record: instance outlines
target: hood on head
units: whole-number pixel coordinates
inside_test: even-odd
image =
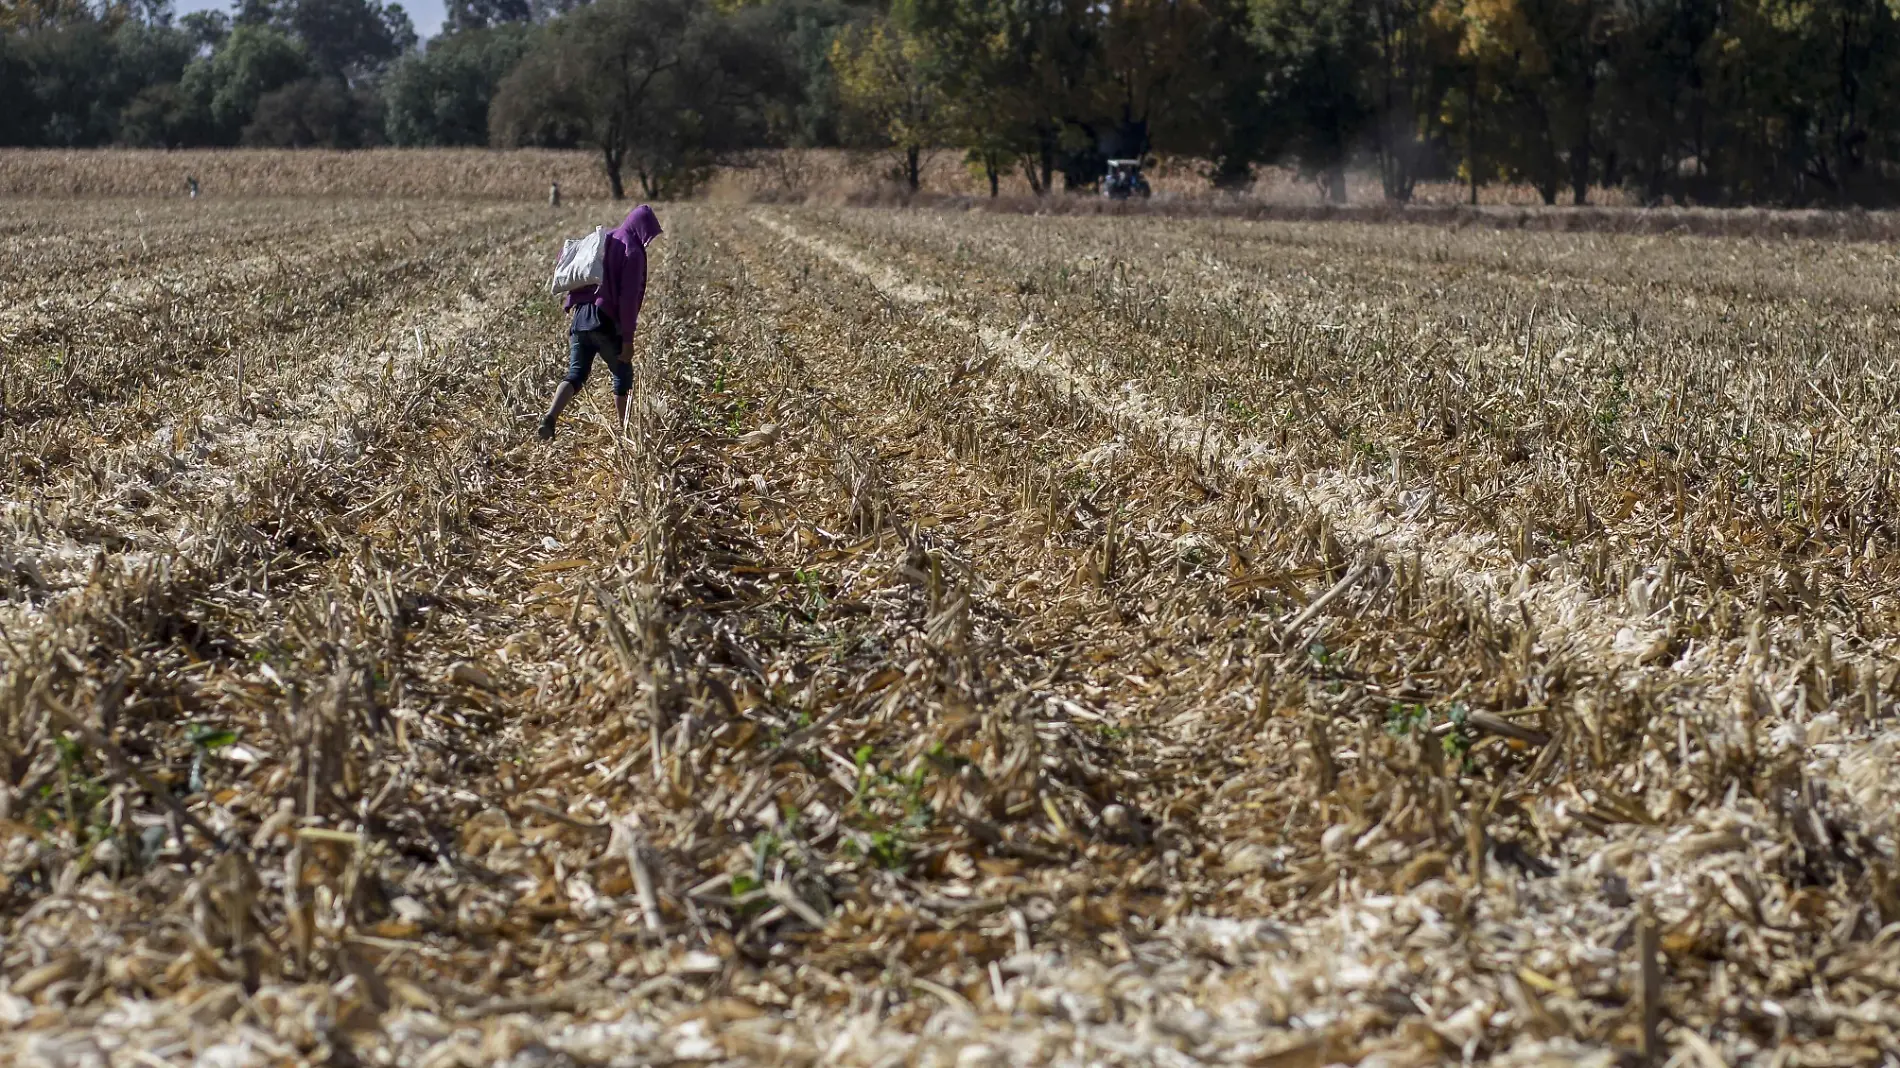
[[[643,248],[663,233],[657,217],[650,207],[643,204],[633,209],[617,229],[621,233],[638,239]]]

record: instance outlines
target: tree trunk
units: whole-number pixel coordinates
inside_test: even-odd
[[[1573,194],[1573,204],[1578,207],[1587,204],[1591,159],[1591,144],[1587,130],[1571,150],[1569,163],[1570,169],[1570,182]]]
[[[1574,206],[1585,206],[1587,202],[1593,156],[1593,122],[1596,109],[1598,34],[1597,22],[1598,6],[1593,0],[1585,7],[1579,108],[1576,116],[1578,123],[1569,158],[1570,178]]]
[[[1413,173],[1413,148],[1408,130],[1396,118],[1382,122],[1382,134],[1384,141],[1381,152],[1382,178],[1382,192],[1389,203],[1408,204],[1413,194],[1415,180]]]
[[[1467,126],[1466,168],[1468,179],[1468,204],[1476,207],[1479,202],[1478,164],[1475,141],[1475,123],[1468,116]]]
[[[999,177],[996,159],[993,155],[986,155],[983,160],[990,191],[990,195],[993,199],[999,196]]]
[[[1471,73],[1467,93],[1466,136],[1466,165],[1469,183],[1469,204],[1475,207],[1478,203],[1477,112],[1478,102],[1478,75],[1474,64]]]
[[[1836,201],[1838,206],[1846,206],[1852,198],[1854,173],[1858,163],[1857,109],[1860,74],[1853,53],[1853,28],[1847,8],[1843,5],[1839,17],[1841,44],[1839,59],[1839,100],[1835,134],[1836,176]]]
[[[1412,125],[1408,120],[1411,96],[1407,93],[1407,112],[1400,112],[1395,108],[1380,122],[1381,140],[1382,191],[1387,202],[1401,204],[1409,203],[1413,195],[1416,179],[1416,164],[1417,150]]]
[[[621,158],[619,152],[611,148],[603,149],[603,160],[609,182],[612,198],[617,201],[626,199],[621,170]]]
[[[1572,149],[1570,161],[1573,202],[1577,207],[1587,203],[1594,152],[1593,139],[1593,124],[1596,107],[1595,95],[1597,84],[1594,63],[1587,67],[1583,83],[1582,106],[1577,137]],[[1595,39],[1594,22],[1589,33],[1591,40]]]
[[[908,145],[906,149],[906,178],[909,190],[914,194],[920,190],[920,164],[921,148],[917,145]]]
[[[1341,159],[1329,164],[1322,173],[1321,181],[1325,202],[1332,204],[1345,204],[1348,198],[1345,161]]]
[[[1039,159],[1041,178],[1040,195],[1045,195],[1052,189],[1055,149],[1055,138],[1052,131],[1044,130],[1039,135]]]
[[[1377,5],[1380,64],[1380,88],[1382,99],[1382,114],[1379,120],[1381,181],[1384,198],[1389,202],[1402,203],[1409,198],[1409,190],[1402,192],[1400,146],[1406,130],[1399,119],[1394,100],[1397,77],[1397,65],[1394,55],[1394,36],[1390,29],[1386,4]]]

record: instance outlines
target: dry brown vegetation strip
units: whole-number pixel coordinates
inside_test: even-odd
[[[757,201],[796,204],[847,204],[858,207],[908,208],[931,212],[1108,218],[1223,219],[1293,223],[1411,225],[1460,230],[1589,233],[1779,239],[1816,239],[1883,242],[1900,235],[1900,222],[1891,211],[1756,208],[1640,207],[1621,190],[1595,190],[1589,206],[1544,206],[1522,195],[1522,187],[1488,188],[1482,205],[1469,205],[1443,186],[1404,205],[1385,201],[1376,188],[1359,191],[1349,203],[1328,203],[1275,184],[1260,193],[1236,195],[1208,191],[1203,182],[1189,182],[1179,193],[1140,201],[1111,200],[1091,193],[1046,197],[1021,194],[992,198],[973,193],[910,193],[888,184],[871,188],[757,189],[749,195]]]
[[[595,152],[528,149],[505,151],[469,148],[329,150],[317,149],[198,149],[174,151],[127,149],[12,149],[0,150],[0,196],[43,198],[185,198],[188,176],[197,177],[205,200],[240,198],[401,198],[424,202],[457,199],[545,200],[550,182],[560,182],[567,197],[600,200],[609,195],[606,177]]]
[[[890,153],[810,149],[756,151],[727,157],[700,191],[712,201],[913,208],[928,212],[1263,220],[1289,222],[1403,224],[1452,229],[1849,240],[1881,243],[1900,237],[1900,219],[1893,211],[1645,207],[1625,188],[1594,188],[1587,206],[1546,207],[1529,186],[1494,183],[1483,186],[1481,206],[1466,205],[1467,189],[1459,183],[1421,182],[1406,205],[1387,203],[1376,172],[1349,175],[1350,204],[1325,203],[1318,185],[1292,167],[1258,167],[1254,184],[1244,195],[1212,191],[1206,161],[1164,157],[1146,171],[1157,196],[1148,202],[1108,201],[1090,190],[1034,197],[1020,173],[1004,176],[1002,197],[986,196],[986,183],[953,152],[934,152],[923,161],[922,193],[907,192]],[[197,177],[206,200],[257,198],[408,198],[413,201],[496,200],[524,203],[545,200],[550,182],[559,182],[568,200],[607,200],[609,187],[596,153],[582,150],[418,148],[348,150],[251,148],[179,150],[0,148],[0,197],[114,200],[125,208],[138,206],[131,198],[183,200],[188,175]]]
[[[1850,1063],[1896,1056],[1895,933],[1893,386],[1873,275],[1892,268],[1864,247],[1204,221],[1040,219],[807,209],[669,208],[628,433],[612,433],[598,382],[550,448],[526,433],[560,362],[560,320],[539,287],[549,247],[590,220],[533,208],[296,207],[303,258],[257,264],[255,214],[155,215],[147,247],[122,246],[91,289],[132,292],[229,228],[230,251],[103,314],[50,360],[48,325],[75,288],[49,268],[7,289],[27,341],[7,347],[4,633],[0,1051],[25,1063],[188,1061],[1018,1063],[1614,1063],[1658,1044],[1684,1062]],[[4,220],[52,264],[98,216],[75,204],[64,222]]]

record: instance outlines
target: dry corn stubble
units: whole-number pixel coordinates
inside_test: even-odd
[[[205,1055],[236,1063],[355,1057],[446,1064],[547,1056],[614,1061],[1433,1063],[1458,1056],[1527,1063],[1617,1059],[1659,1041],[1684,1058],[1863,1061],[1892,1054],[1893,798],[1890,424],[1852,300],[1806,302],[1815,271],[1855,269],[1861,250],[1810,244],[1728,275],[1684,241],[1220,223],[1169,231],[1150,220],[941,220],[913,213],[676,208],[666,210],[628,433],[613,434],[598,382],[549,448],[525,434],[560,361],[558,317],[538,291],[546,244],[580,218],[498,208],[417,269],[382,272],[360,299],[308,303],[309,355],[266,376],[281,406],[207,395],[202,445],[128,512],[125,438],[74,439],[56,509],[15,498],[6,611],[4,1047],[14,1059]],[[1628,384],[1613,419],[1573,418],[1613,342]],[[312,220],[310,239],[342,247],[400,217],[371,205]],[[1739,375],[1718,370],[1738,336],[1727,307],[1754,307],[1771,329]],[[1721,306],[1618,325],[1656,290]],[[1755,399],[1740,445],[1707,457],[1737,390]],[[64,571],[31,555],[57,539],[84,549]],[[284,286],[348,286],[311,264]],[[1517,276],[1514,262],[1560,261],[1562,277]],[[1684,264],[1632,282],[1628,264]]]
[[[129,333],[123,346],[139,360],[141,374],[179,380],[163,389],[140,388],[136,401],[108,411],[108,417],[16,422],[8,466],[19,464],[21,496],[5,505],[7,520],[15,532],[8,552],[26,620],[86,588],[104,565],[154,560],[203,540],[223,560],[221,538],[178,525],[181,511],[232,505],[231,490],[243,491],[255,471],[271,469],[280,450],[320,464],[331,451],[354,457],[370,431],[364,402],[381,392],[408,387],[437,373],[428,364],[441,341],[480,319],[522,247],[526,220],[516,220],[507,231],[481,226],[443,240],[433,261],[401,272],[417,288],[366,293],[363,304],[331,304],[309,312],[318,318],[295,333],[259,333],[243,315],[220,315],[215,303],[194,313],[216,330],[225,355],[212,361],[212,373],[181,372]],[[259,304],[277,304],[273,291],[259,288]],[[295,543],[297,533],[278,530],[273,536]]]
[[[55,199],[113,197],[185,200],[188,175],[198,178],[204,200],[294,196],[545,201],[550,181],[558,181],[566,199],[606,200],[610,192],[597,156],[588,150],[390,149],[352,150],[242,148],[175,151],[134,149],[73,150],[0,148],[0,196]],[[849,197],[903,198],[890,153],[807,149],[761,151],[730,158],[707,182],[706,194],[714,200],[789,199],[834,203]],[[1200,205],[1232,203],[1231,196],[1208,197],[1205,161],[1175,158],[1150,168],[1147,175],[1163,200],[1180,196]],[[931,153],[923,160],[922,182],[931,195],[981,195],[988,188],[955,153]],[[1316,187],[1288,169],[1263,173],[1250,204],[1318,204]],[[1532,203],[1538,198],[1529,188],[1496,186],[1485,189],[1486,203]],[[1022,176],[1013,172],[1002,179],[1008,203],[1018,204],[1029,189]],[[1377,193],[1378,181],[1355,175],[1352,192],[1355,201]],[[1596,203],[1622,203],[1620,190],[1596,190]],[[1445,192],[1426,183],[1416,192],[1421,203]],[[1088,207],[1097,198],[1074,197]]]
[[[312,198],[322,200],[413,201],[412,213],[426,214],[430,205],[459,200],[501,200],[522,203],[545,202],[550,181],[558,181],[569,199],[603,200],[609,195],[605,176],[591,152],[540,150],[494,151],[483,149],[430,149],[311,150],[299,149],[213,149],[180,151],[8,149],[0,152],[0,196],[49,199],[136,198],[150,205],[187,200],[187,176],[197,177],[203,199],[186,202],[188,207],[221,214],[232,209],[231,201],[247,198]]]
[[[1251,313],[1226,296],[1212,304],[1164,285],[1137,303],[1123,296],[1136,269],[1117,262],[1114,278],[1069,288],[1111,311],[1105,322],[1036,309],[1050,326],[1090,335],[1084,379],[1125,383],[1112,407],[1171,429],[1178,442],[1236,450],[1235,465],[1279,476],[1289,457],[1315,503],[1391,547],[1462,555],[1447,567],[1486,596],[1524,602],[1552,648],[1581,641],[1587,658],[1676,664],[1676,675],[1725,678],[1746,671],[1768,692],[1788,693],[1808,660],[1839,663],[1838,651],[1816,651],[1815,622],[1844,636],[1862,675],[1888,661],[1885,636],[1860,621],[1893,611],[1878,543],[1889,537],[1891,430],[1878,415],[1889,406],[1883,355],[1848,330],[1849,356],[1821,352],[1816,380],[1801,353],[1843,331],[1838,317],[1805,324],[1795,337],[1772,335],[1749,372],[1760,381],[1722,381],[1726,359],[1710,371],[1665,349],[1653,362],[1685,364],[1721,393],[1664,382],[1656,409],[1624,389],[1586,420],[1587,395],[1566,407],[1550,396],[1538,399],[1552,414],[1525,420],[1522,377],[1531,373],[1533,332],[1523,331],[1521,356],[1474,378],[1484,365],[1456,355],[1475,340],[1381,337],[1328,341],[1311,376],[1281,367],[1274,377],[1342,382],[1284,407],[1276,448],[1259,437],[1278,397],[1244,382],[1250,364],[1275,364],[1274,350],[1326,332],[1299,319],[1340,319],[1335,308],[1292,309],[1270,297]],[[1225,350],[1236,358],[1188,367],[1158,351],[1160,372],[1126,358],[1177,319],[1178,354]],[[1769,381],[1782,393],[1811,391],[1820,402],[1779,420],[1747,414]],[[1331,448],[1342,454],[1345,477],[1313,474],[1309,459]],[[1704,445],[1732,431],[1746,443],[1752,421],[1758,452]],[[1652,483],[1662,508],[1645,508],[1631,481]],[[1150,389],[1200,414],[1171,413],[1151,400]],[[1818,442],[1835,441],[1833,463],[1817,471]],[[1536,385],[1560,399],[1565,386],[1540,370]],[[1808,245],[1786,257],[1803,268],[1816,252]],[[1855,671],[1844,671],[1829,689],[1853,689]],[[1807,501],[1787,502],[1790,483],[1798,479]],[[1790,517],[1780,523],[1758,524],[1773,509]],[[1846,399],[1857,414],[1851,418],[1827,393]],[[1562,439],[1581,428],[1585,449]],[[1374,309],[1379,320],[1399,320],[1393,309]],[[1407,303],[1407,321],[1430,320]],[[1839,539],[1814,538],[1816,524]],[[1492,491],[1471,501],[1472,484]],[[1206,312],[1226,319],[1209,330]],[[1571,333],[1585,325],[1569,310]],[[1772,447],[1775,471],[1761,463]]]

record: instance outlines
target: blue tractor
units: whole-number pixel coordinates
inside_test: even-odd
[[[1103,197],[1115,200],[1124,200],[1133,197],[1148,198],[1151,194],[1151,188],[1141,172],[1142,163],[1140,159],[1124,159],[1107,159],[1105,173],[1100,185]]]

